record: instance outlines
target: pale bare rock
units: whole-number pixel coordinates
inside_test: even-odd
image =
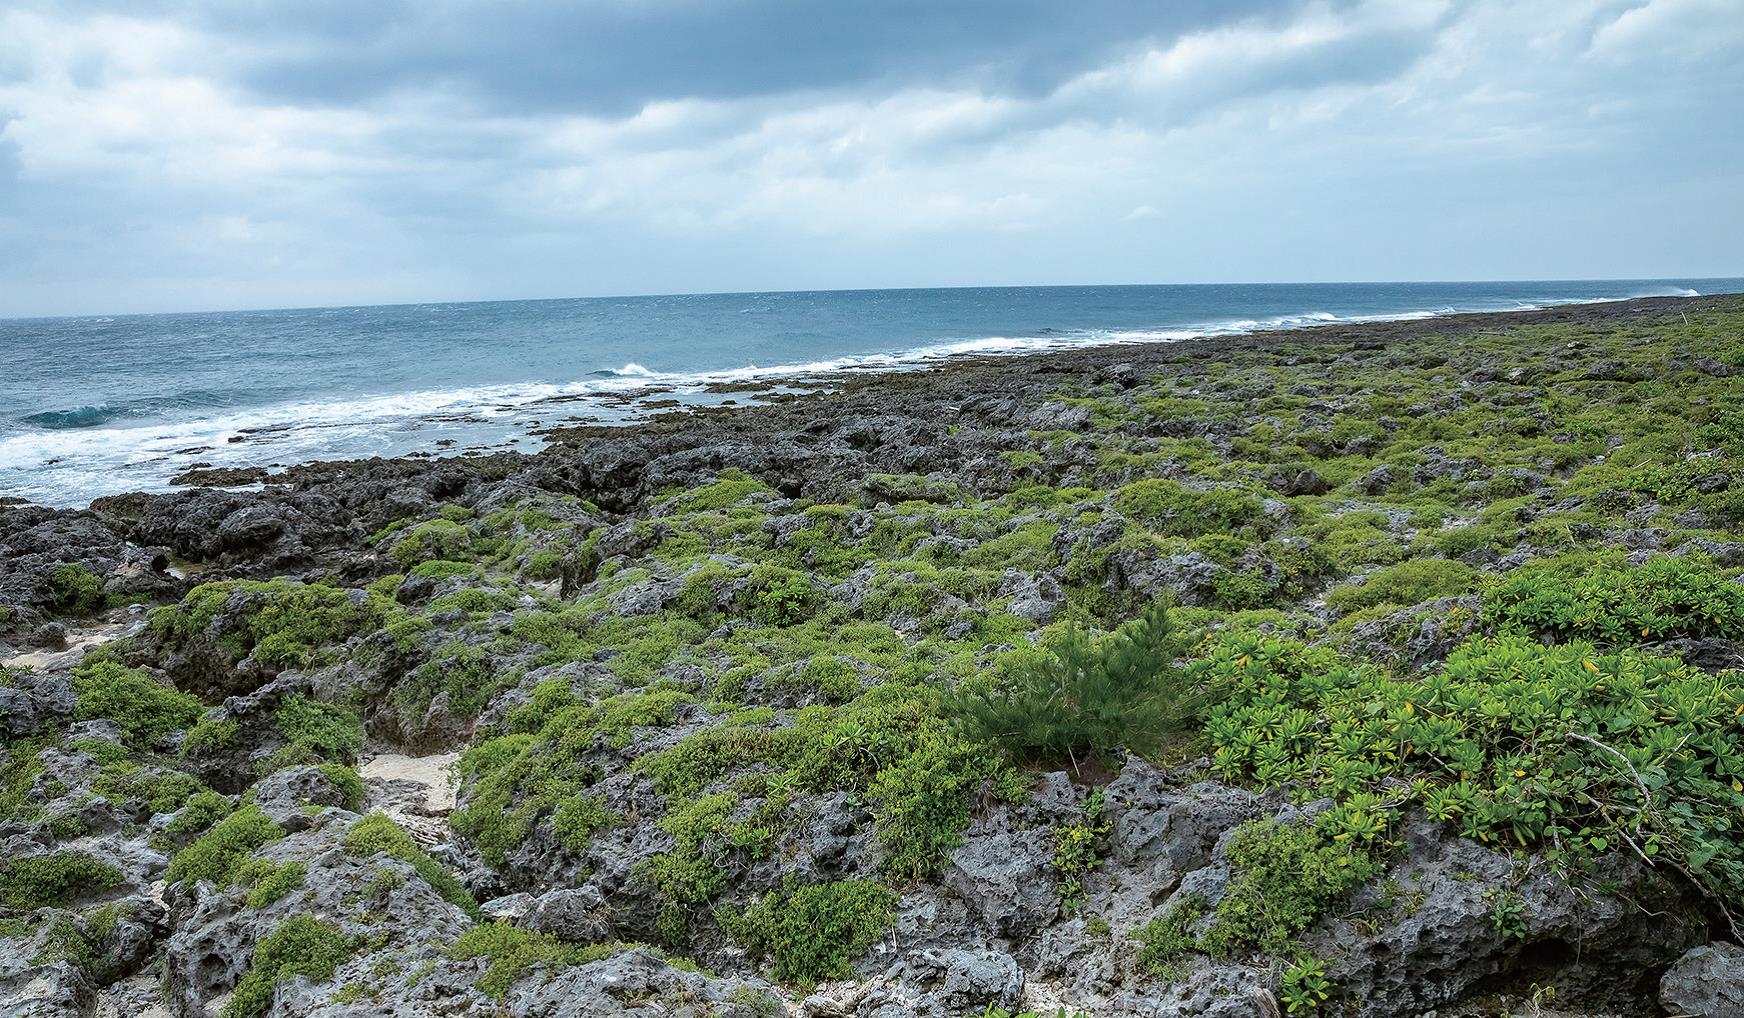
[[[139,972],[101,989],[91,1018],[174,1018],[163,1001],[158,979],[153,972]]]
[[[370,806],[384,806],[390,803],[409,809],[420,809],[428,816],[442,816],[452,811],[455,804],[455,789],[451,771],[452,766],[459,756],[458,751],[419,757],[390,753],[378,754],[365,761],[360,768],[360,774],[370,785],[369,802]],[[421,797],[407,794],[401,782],[408,782],[423,788]],[[390,787],[377,788],[377,782]]]
[[[69,668],[78,664],[91,649],[138,632],[146,624],[143,619],[128,613],[93,626],[68,630],[64,648],[56,650],[45,649],[18,654],[0,663],[7,667],[28,667],[41,671]]]
[[[424,848],[432,849],[449,841],[449,830],[446,819],[455,807],[455,789],[452,777],[452,766],[460,754],[451,752],[420,757],[397,754],[380,754],[365,761],[359,771],[367,786],[367,807],[385,813],[403,828]]]

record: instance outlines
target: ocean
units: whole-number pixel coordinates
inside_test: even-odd
[[[672,406],[754,401],[756,393],[723,391],[720,383],[767,382],[793,390],[831,372],[896,370],[971,354],[1013,354],[1105,344],[1168,342],[1341,322],[1403,319],[1637,297],[1744,291],[1744,278],[1527,282],[1088,286],[870,290],[649,296],[0,320],[0,495],[64,507],[131,490],[168,490],[171,478],[193,466],[283,466],[318,460],[540,446],[539,428],[579,422],[625,423]]]

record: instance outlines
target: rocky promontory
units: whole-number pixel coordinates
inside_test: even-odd
[[[1744,297],[1665,299],[959,362],[907,373],[847,377],[761,405],[670,413],[633,427],[556,430],[539,453],[305,465],[242,486],[104,498],[79,511],[0,504],[0,1013],[23,1016],[877,1016],[1669,1015],[1744,1015],[1744,357]]]

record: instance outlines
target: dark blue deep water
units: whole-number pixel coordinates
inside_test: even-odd
[[[189,465],[285,465],[312,460],[478,448],[536,448],[531,429],[573,420],[636,420],[650,399],[705,403],[750,397],[703,393],[709,382],[767,378],[794,382],[823,371],[892,369],[970,353],[1014,353],[1095,344],[1172,341],[1342,321],[1403,318],[1654,295],[1686,295],[1744,290],[1744,279],[1538,282],[1113,286],[841,291],[628,297],[75,318],[0,320],[0,495],[75,506],[100,495],[162,488]]]

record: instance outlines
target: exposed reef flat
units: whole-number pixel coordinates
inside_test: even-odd
[[[106,497],[79,511],[0,503],[0,1013],[37,1016],[716,1015],[976,1016],[1062,1008],[1097,1018],[1169,1015],[1737,1015],[1744,981],[1744,674],[1744,297],[1636,301],[953,362],[918,371],[813,378],[820,392],[765,392],[766,405],[666,412],[639,426],[549,426],[542,452],[311,464],[271,474],[216,472],[187,480],[257,485]]]

